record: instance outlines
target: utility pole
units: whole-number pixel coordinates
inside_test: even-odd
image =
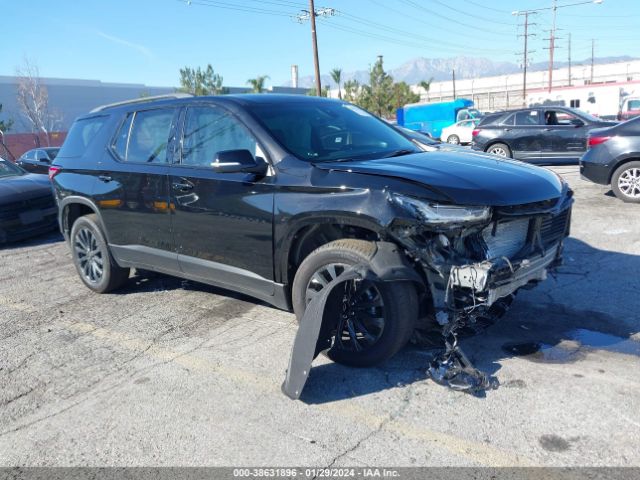
[[[318,50],[317,42],[316,25],[316,14],[314,4],[314,0],[310,0],[310,17],[312,40],[313,47],[314,65],[315,73],[316,93],[317,97],[322,95],[320,73]]]
[[[592,85],[594,78],[594,61],[595,43],[595,39],[592,39],[591,44],[591,65],[590,82]]]
[[[556,16],[558,8],[572,7],[580,5],[593,4],[602,4],[604,0],[585,0],[574,3],[557,5],[557,0],[552,0],[552,6],[523,11],[516,11],[512,12],[512,15],[519,15],[529,13],[542,12],[540,11],[552,10],[553,19],[551,28],[548,48],[550,52],[549,65],[549,81],[548,90],[551,91],[552,87],[552,82],[554,58],[555,43],[556,37]]]
[[[529,23],[529,15],[537,12],[525,11],[523,12],[514,12],[514,14],[519,15],[521,14],[525,16],[524,24],[519,25],[524,27],[524,34],[517,36],[520,37],[524,37],[524,49],[521,54],[523,57],[522,63],[523,71],[523,88],[522,90],[523,104],[526,108],[527,80],[527,71],[529,59],[529,54],[535,51],[528,51],[528,38],[537,34],[529,32],[529,27],[537,24],[533,23]]]
[[[456,97],[456,91],[455,74],[455,69],[453,69],[452,72],[453,90],[453,98],[455,101]]]
[[[554,59],[555,40],[556,22],[557,4],[557,0],[553,0],[552,8],[552,12],[553,18],[552,27],[549,40],[550,40],[550,44],[549,48],[550,52],[549,67],[549,82],[548,91],[551,92],[552,86],[553,65]]]
[[[571,62],[571,33],[568,33],[568,86],[572,86]]]
[[[323,7],[317,10],[315,9],[314,0],[309,0],[310,10],[303,10],[296,16],[293,18],[299,23],[303,23],[306,19],[310,19],[311,29],[315,74],[316,96],[322,96],[320,73],[317,39],[316,28],[316,17],[321,16],[321,17],[334,16],[336,13],[335,9]]]

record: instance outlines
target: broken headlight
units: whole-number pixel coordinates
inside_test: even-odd
[[[491,217],[491,207],[447,205],[434,203],[429,203],[410,197],[398,194],[391,194],[395,203],[412,212],[424,223],[434,225],[478,223],[488,221]]]

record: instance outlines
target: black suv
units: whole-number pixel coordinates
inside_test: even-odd
[[[309,302],[351,265],[365,266],[375,274],[333,289],[326,303],[321,337],[331,345],[328,355],[336,361],[361,366],[376,364],[397,352],[416,329],[438,327],[463,318],[473,321],[501,316],[517,288],[543,280],[548,270],[558,263],[569,223],[572,192],[557,175],[545,169],[469,152],[423,151],[407,137],[368,112],[346,102],[312,97],[267,94],[142,100],[98,108],[75,122],[50,172],[59,206],[61,231],[69,242],[77,272],[86,286],[97,292],[109,292],[124,284],[132,267],[161,272],[241,292],[302,315]]]
[[[473,133],[472,148],[504,157],[509,157],[533,163],[548,164],[577,163],[586,148],[586,141],[589,130],[595,128],[615,125],[615,122],[603,121],[579,110],[561,107],[538,107],[500,112],[484,117]]]

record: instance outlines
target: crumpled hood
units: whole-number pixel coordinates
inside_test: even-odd
[[[27,175],[17,176],[0,177],[0,204],[12,203],[44,196],[52,193],[51,185],[47,175],[28,174]]]
[[[479,153],[434,151],[376,160],[360,160],[333,162],[320,162],[315,164],[316,168],[353,172],[398,178],[425,185],[449,198],[456,204],[469,205],[504,206],[531,203],[560,197],[565,187],[556,174],[547,169],[517,161]]]

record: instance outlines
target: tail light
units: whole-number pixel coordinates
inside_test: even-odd
[[[472,131],[472,137],[476,137],[480,132],[480,129],[478,128],[477,128]]]
[[[592,148],[596,146],[606,142],[607,141],[612,137],[609,136],[590,136],[588,139],[588,148]]]
[[[52,180],[62,169],[61,167],[55,166],[50,166],[48,170],[48,175],[50,180]]]

